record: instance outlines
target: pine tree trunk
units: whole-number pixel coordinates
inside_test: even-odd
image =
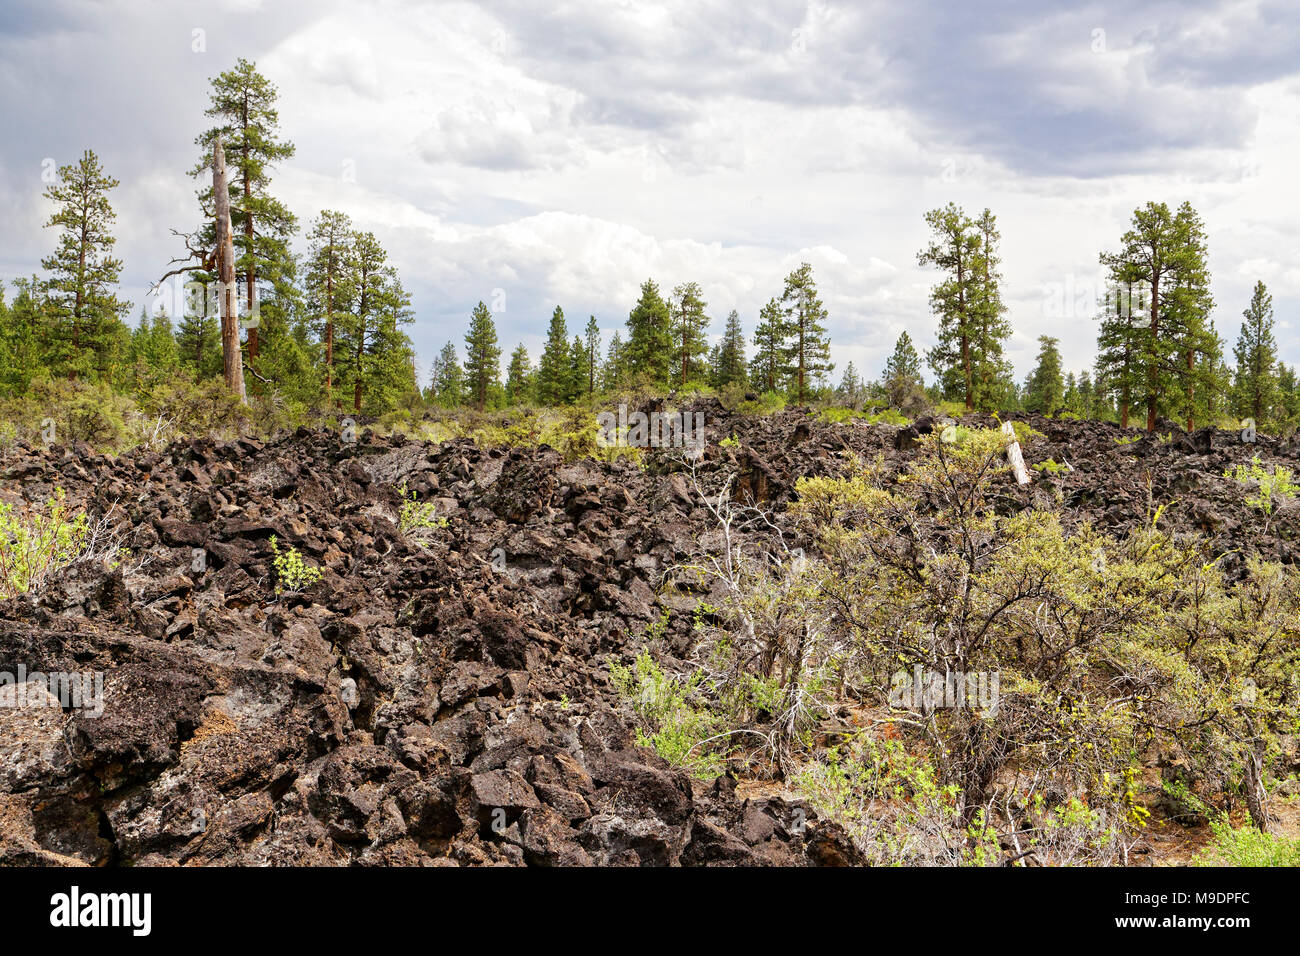
[[[213,167],[213,183],[216,211],[217,257],[221,311],[221,331],[224,375],[227,387],[237,396],[242,404],[247,402],[242,366],[239,337],[234,259],[233,232],[230,213],[229,191],[225,173],[225,157],[222,145],[219,139],[214,144]]]
[[[245,216],[244,231],[247,245],[248,259],[245,278],[246,284],[246,301],[249,318],[255,321],[257,296],[256,277],[255,229],[251,208],[252,187],[249,172],[249,156],[248,133],[249,123],[248,110],[249,106],[247,94],[245,92],[242,117],[243,125],[243,190],[245,202],[244,209]],[[250,363],[257,357],[259,341],[259,329],[257,324],[251,324],[248,330],[248,352]]]
[[[1148,365],[1147,429],[1148,433],[1154,432],[1156,427],[1158,379],[1159,372],[1156,362],[1156,355],[1147,355]],[[1150,343],[1153,354],[1158,346],[1159,320],[1158,302],[1159,298],[1159,274],[1153,270],[1150,329]]]

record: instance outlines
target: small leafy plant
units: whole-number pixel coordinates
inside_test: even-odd
[[[1293,472],[1284,466],[1276,465],[1271,469],[1264,467],[1256,454],[1249,466],[1239,463],[1235,469],[1229,468],[1223,476],[1243,484],[1254,484],[1257,492],[1246,499],[1247,504],[1258,509],[1267,517],[1271,517],[1277,505],[1295,498],[1300,489],[1293,481]]]
[[[320,581],[323,572],[318,568],[307,565],[296,548],[291,547],[283,551],[279,549],[277,536],[272,536],[270,540],[273,554],[273,563],[275,578],[275,593],[279,595],[285,591],[303,591]]]
[[[91,530],[88,517],[83,510],[73,511],[67,504],[64,490],[56,487],[54,497],[38,508],[29,506],[16,513],[12,505],[0,501],[0,600],[41,587],[52,574],[76,561],[82,554]]]
[[[415,492],[408,491],[407,484],[404,480],[398,489],[403,501],[399,519],[399,530],[404,534],[408,534],[445,529],[448,524],[448,518],[437,513],[437,505],[433,502],[419,502]]]
[[[1252,827],[1234,828],[1225,816],[1221,815],[1210,822],[1215,838],[1212,845],[1196,856],[1194,863],[1198,866],[1270,867],[1291,867],[1300,866],[1300,840],[1286,838],[1266,833]]]
[[[710,779],[718,775],[724,766],[721,754],[704,746],[717,731],[718,719],[707,708],[694,702],[704,675],[696,670],[689,679],[680,680],[662,670],[647,650],[643,650],[630,667],[611,659],[608,673],[614,686],[631,704],[644,726],[636,731],[638,744],[652,749],[671,764],[682,767],[701,779]]]
[[[1055,476],[1072,471],[1069,466],[1062,463],[1058,463],[1053,459],[1050,458],[1045,461],[1031,466],[1037,471]]]

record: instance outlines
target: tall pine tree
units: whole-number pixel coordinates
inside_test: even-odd
[[[217,122],[196,139],[203,153],[191,175],[198,177],[209,176],[213,142],[219,138],[224,145],[228,168],[234,171],[231,183],[231,216],[237,250],[235,266],[244,291],[246,313],[250,316],[260,313],[259,280],[265,280],[276,290],[291,267],[288,241],[297,228],[295,218],[282,202],[270,195],[270,173],[275,164],[294,155],[294,145],[280,136],[276,89],[250,62],[240,57],[232,70],[226,71],[211,80],[210,105],[204,114]],[[210,185],[199,193],[206,224],[198,231],[204,249],[213,248],[212,193]],[[259,325],[249,322],[247,342],[249,363],[257,358],[259,347]]]
[[[794,394],[800,404],[804,403],[813,384],[835,367],[829,360],[829,340],[826,333],[827,312],[819,296],[810,264],[805,262],[787,276],[781,302],[786,316],[789,335],[789,352]]]
[[[706,332],[709,322],[701,288],[698,283],[694,281],[680,284],[673,289],[669,303],[674,349],[672,376],[674,384],[683,388],[691,381],[702,379],[704,371],[704,357],[707,352]]]
[[[1272,298],[1263,282],[1257,280],[1249,305],[1243,314],[1244,318],[1234,352],[1236,367],[1233,395],[1235,412],[1238,416],[1254,418],[1259,426],[1275,422],[1274,408],[1279,399],[1277,346],[1274,336],[1274,322]]]
[[[641,285],[641,295],[627,318],[628,339],[622,350],[621,357],[624,372],[635,380],[666,389],[670,385],[675,351],[672,330],[672,321],[668,305],[664,301],[655,282],[649,278]]]
[[[465,371],[468,385],[476,407],[480,410],[485,409],[490,393],[500,386],[500,362],[501,352],[492,315],[481,300],[473,311],[469,330],[466,336],[466,356]]]
[[[553,311],[543,352],[539,364],[537,376],[537,396],[540,404],[554,406],[565,404],[570,398],[572,379],[570,347],[566,322],[562,308],[557,305]]]
[[[57,183],[47,187],[44,196],[57,205],[45,227],[58,229],[57,248],[41,262],[50,275],[45,285],[45,311],[52,324],[48,362],[54,372],[72,377],[93,375],[104,380],[111,375],[130,336],[122,320],[129,306],[115,292],[123,264],[111,254],[116,241],[111,230],[116,217],[107,195],[119,182],[104,172],[95,153],[87,149],[78,163],[59,168]]]

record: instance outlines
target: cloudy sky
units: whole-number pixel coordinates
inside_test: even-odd
[[[924,345],[934,342],[927,298],[934,276],[916,265],[926,210],[954,200],[972,213],[991,207],[1003,231],[1004,291],[1015,332],[1009,351],[1021,378],[1030,370],[1039,334],[1059,336],[1070,369],[1092,363],[1098,252],[1115,247],[1136,204],[1190,200],[1208,224],[1218,326],[1232,344],[1253,283],[1263,278],[1274,294],[1283,359],[1300,363],[1300,215],[1295,156],[1300,145],[1300,7],[1286,2],[1096,2],[827,3],[780,0],[341,2],[7,0],[0,8],[0,280],[30,274],[53,247],[41,171],[93,149],[121,184],[114,194],[126,295],[138,305],[180,247],[169,231],[195,226],[194,138],[204,127],[208,79],[246,56],[279,87],[282,130],[298,151],[275,172],[274,189],[305,224],[323,208],[341,209],[385,243],[412,294],[422,369],[448,338],[460,344],[471,308],[480,298],[494,305],[504,347],[523,341],[536,357],[552,307],[563,304],[572,331],[595,313],[607,339],[624,321],[642,280],[702,282],[717,332],[733,307],[752,331],[758,310],[800,261],[811,261],[829,309],[834,358],[875,376],[902,329]]]

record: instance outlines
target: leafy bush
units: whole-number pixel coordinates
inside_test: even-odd
[[[1043,462],[1035,464],[1032,467],[1036,470],[1053,476],[1065,473],[1069,473],[1071,470],[1069,466],[1058,462],[1050,458]]]
[[[6,599],[21,593],[40,589],[54,573],[72,564],[82,557],[90,532],[90,522],[84,510],[69,508],[63,489],[57,487],[54,497],[42,507],[26,507],[16,512],[12,505],[0,501],[0,599]]]
[[[291,546],[285,551],[280,550],[276,536],[272,536],[270,540],[273,556],[273,563],[275,582],[275,593],[279,595],[285,591],[303,591],[320,581],[323,572],[318,568],[306,565],[297,549]]]
[[[1300,489],[1292,480],[1293,476],[1291,469],[1278,465],[1266,469],[1257,454],[1249,465],[1240,464],[1225,471],[1224,477],[1231,479],[1243,484],[1253,484],[1257,491],[1245,499],[1248,505],[1256,508],[1267,516],[1272,516],[1276,505],[1294,499]]]
[[[1118,540],[1083,525],[1068,533],[1054,513],[1036,510],[1004,515],[994,506],[995,484],[1006,469],[1000,432],[970,431],[956,444],[930,436],[909,468],[894,478],[878,463],[846,478],[803,479],[793,508],[824,554],[811,573],[820,584],[806,612],[820,642],[837,650],[841,681],[860,687],[887,688],[892,673],[918,665],[931,673],[999,673],[1002,691],[996,711],[914,705],[901,708],[920,740],[934,752],[942,783],[958,786],[966,817],[1009,796],[999,778],[1006,773],[1051,780],[1067,798],[1085,796],[1121,828],[1142,824],[1132,787],[1119,785],[1136,760],[1136,748],[1158,745],[1186,760],[1206,793],[1260,793],[1258,766],[1270,736],[1297,719],[1289,682],[1300,655],[1300,572],[1252,559],[1243,580],[1230,585],[1198,540],[1172,538],[1153,522]]]
[[[693,700],[698,694],[703,675],[697,672],[685,681],[666,675],[647,650],[643,650],[630,667],[611,659],[609,666],[610,679],[618,691],[630,701],[643,726],[637,729],[637,744],[651,748],[671,764],[685,768],[700,779],[711,779],[721,772],[723,761],[714,751],[703,745],[715,734],[719,723],[706,707],[697,706]]]
[[[1213,845],[1197,855],[1194,862],[1198,866],[1275,867],[1300,867],[1300,840],[1283,838],[1251,827],[1234,828],[1226,818],[1221,816],[1211,823],[1215,838]]]
[[[438,514],[436,502],[419,502],[414,491],[408,491],[407,484],[404,480],[397,490],[403,501],[399,517],[399,531],[418,540],[423,537],[425,532],[442,530],[448,526],[448,519]]]

